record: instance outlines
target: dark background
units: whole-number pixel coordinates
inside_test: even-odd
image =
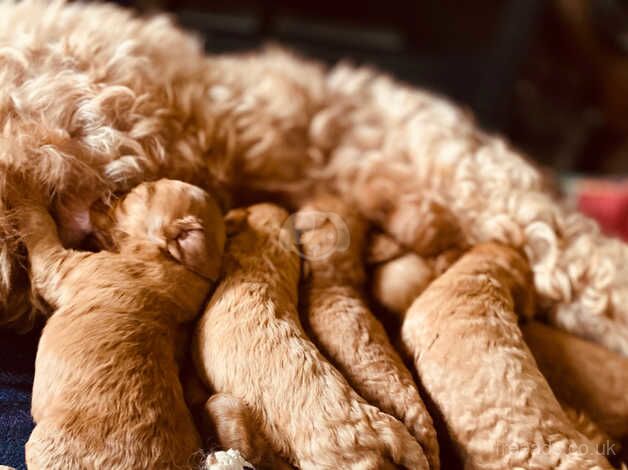
[[[322,0],[318,1],[220,0],[210,1],[138,0],[121,2],[143,11],[165,10],[174,14],[184,27],[198,31],[205,37],[207,50],[216,52],[252,49],[269,41],[276,41],[329,63],[348,57],[357,63],[373,64],[408,82],[433,89],[472,109],[485,128],[507,134],[514,143],[539,162],[562,173],[578,172],[621,175],[628,172],[628,0],[419,0],[412,2],[396,0]]]

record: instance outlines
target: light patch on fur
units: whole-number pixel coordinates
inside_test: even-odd
[[[246,461],[242,456],[239,451],[232,449],[225,451],[219,451],[211,453],[206,459],[201,470],[254,470],[253,465]]]

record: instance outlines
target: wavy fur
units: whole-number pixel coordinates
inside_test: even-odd
[[[426,195],[446,208],[461,229],[462,240],[471,245],[492,239],[524,250],[532,264],[536,291],[555,324],[628,355],[628,250],[622,242],[602,236],[594,222],[560,204],[545,187],[540,173],[502,139],[479,131],[472,118],[447,101],[426,92],[407,87],[374,70],[341,64],[330,70],[277,49],[236,56],[206,56],[197,40],[176,28],[163,15],[143,20],[113,5],[46,3],[40,0],[28,0],[20,3],[0,2],[0,165],[19,169],[47,191],[66,241],[81,238],[80,215],[84,205],[109,193],[164,175],[223,190],[227,200],[248,191],[281,192],[296,199],[309,184],[328,184],[353,201],[367,217],[409,247],[426,249],[413,226],[427,210],[421,202]],[[20,267],[15,230],[8,221],[4,187],[11,181],[0,179],[0,316],[3,324],[27,327],[35,317],[24,272]],[[458,241],[454,233],[439,249]]]

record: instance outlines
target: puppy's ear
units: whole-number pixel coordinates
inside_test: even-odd
[[[166,231],[166,249],[171,256],[191,271],[207,279],[214,281],[218,278],[220,270],[222,253],[217,241],[212,235],[206,231],[200,220],[194,217],[185,217],[174,222]]]

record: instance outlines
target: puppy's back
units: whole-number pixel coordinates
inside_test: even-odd
[[[37,425],[28,443],[26,452],[30,468],[54,469],[87,468],[191,468],[196,464],[190,460],[200,447],[200,441],[183,397],[174,352],[176,326],[183,312],[172,311],[172,321],[168,321],[168,308],[175,309],[176,294],[184,289],[173,285],[164,286],[161,294],[157,289],[159,282],[168,281],[167,268],[161,268],[162,274],[151,282],[142,281],[136,286],[128,279],[136,274],[140,280],[152,273],[140,273],[136,264],[126,271],[126,284],[124,288],[107,290],[83,288],[79,298],[92,300],[88,302],[78,301],[60,309],[51,317],[43,331],[38,350],[33,395],[32,413]],[[112,261],[100,271],[123,269],[125,264]],[[106,263],[106,255],[99,253],[99,263]],[[94,284],[108,283],[103,278]],[[160,268],[153,265],[155,275]]]

